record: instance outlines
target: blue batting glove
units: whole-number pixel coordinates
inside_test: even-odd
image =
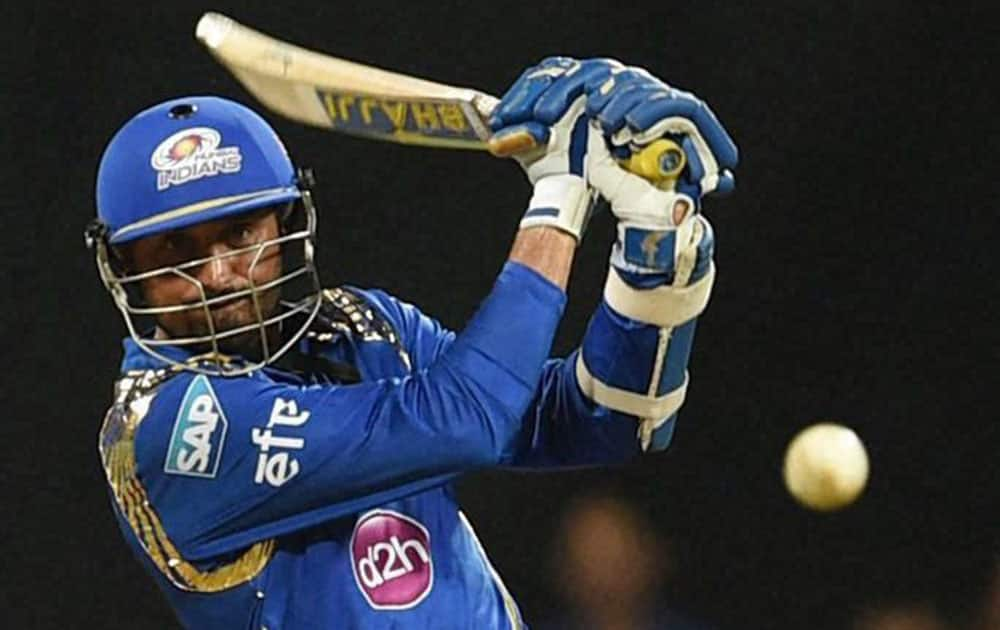
[[[597,123],[608,142],[611,153],[618,158],[625,158],[634,150],[662,137],[672,138],[680,144],[685,153],[687,165],[676,183],[675,191],[688,195],[698,207],[703,196],[714,192],[727,193],[734,187],[733,170],[738,162],[738,149],[728,133],[708,106],[691,93],[673,88],[639,68],[630,67],[615,71],[612,77],[599,85],[595,83],[588,84],[587,116]]]
[[[489,124],[496,137],[512,134],[528,133],[535,140],[536,148],[514,156],[525,171],[535,191],[520,227],[551,225],[570,233],[579,241],[592,205],[593,195],[584,178],[584,163],[590,127],[584,113],[587,85],[607,79],[613,68],[622,66],[613,60],[597,59],[580,61],[566,57],[550,57],[525,71],[504,95],[491,116]]]
[[[588,183],[608,201],[618,222],[618,239],[612,253],[612,264],[636,287],[674,279],[682,253],[696,242],[698,223],[703,234],[708,226],[697,214],[704,195],[731,190],[733,186],[732,170],[738,162],[738,150],[729,135],[707,105],[689,93],[672,88],[639,67],[615,68],[609,78],[587,84],[586,113],[595,132],[589,135],[586,170]],[[654,184],[628,170],[619,162],[663,136],[673,140],[685,154],[685,165],[676,180]]]

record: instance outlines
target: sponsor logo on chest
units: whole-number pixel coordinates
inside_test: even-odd
[[[395,511],[378,509],[363,514],[358,520],[351,538],[352,567],[357,585],[366,600],[376,610],[398,610],[412,608],[421,602],[431,591],[433,584],[433,567],[429,532],[423,525],[414,519]]]
[[[305,440],[292,434],[287,434],[287,429],[300,427],[311,417],[308,410],[299,410],[296,400],[279,398],[275,400],[266,428],[253,427],[251,433],[251,440],[258,448],[258,462],[255,470],[254,483],[280,487],[299,474],[300,464],[293,454],[305,447]]]
[[[192,380],[182,401],[173,429],[163,470],[170,474],[207,478],[212,478],[216,476],[224,444],[228,422],[208,379],[200,374]]]

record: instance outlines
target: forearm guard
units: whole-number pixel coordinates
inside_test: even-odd
[[[684,400],[688,382],[687,367],[692,346],[697,318],[707,305],[715,275],[713,260],[714,236],[710,225],[702,216],[696,216],[687,245],[680,247],[671,270],[657,273],[638,273],[611,266],[605,287],[603,303],[591,320],[576,367],[576,375],[582,392],[593,401],[616,411],[634,416],[639,420],[638,437],[644,450],[663,450],[669,443],[673,433],[673,422]]]

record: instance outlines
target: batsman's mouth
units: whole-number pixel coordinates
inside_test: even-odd
[[[243,310],[253,310],[253,301],[248,297],[239,297],[226,300],[214,304],[209,307],[210,312],[214,315],[227,314]]]

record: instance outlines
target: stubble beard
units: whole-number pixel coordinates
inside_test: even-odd
[[[232,304],[210,311],[215,334],[219,335],[231,330],[263,323],[277,314],[280,298],[280,289],[274,288],[258,293],[261,315],[259,318],[252,296],[247,296]],[[264,341],[260,327],[256,326],[244,332],[217,340],[218,351],[224,355],[239,356],[253,360],[264,357]],[[178,325],[162,318],[157,319],[157,336],[176,339],[187,337],[210,337],[213,331],[207,324],[203,310],[192,309]],[[265,332],[270,352],[274,352],[280,331],[280,323],[268,325]],[[210,340],[202,343],[180,346],[196,354],[212,354],[215,349]]]

